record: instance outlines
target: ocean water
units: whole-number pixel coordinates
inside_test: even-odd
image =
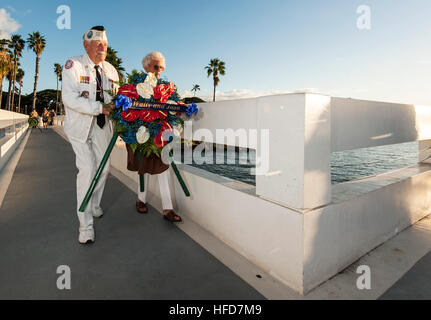
[[[412,165],[418,162],[418,142],[410,142],[406,143],[368,148],[331,153],[331,181],[333,185],[341,182],[350,181],[378,174]],[[213,160],[214,164],[200,164],[192,163],[191,165],[210,172],[249,184],[255,185],[255,176],[250,174],[250,169],[255,166],[255,153],[253,149],[248,152],[235,152],[213,153]],[[246,163],[240,164],[239,159],[246,160]],[[227,165],[228,160],[236,163]],[[216,164],[217,160],[224,164]]]
[[[332,184],[354,180],[410,166],[418,163],[418,142],[409,142],[400,144],[382,146],[331,153],[331,176]]]

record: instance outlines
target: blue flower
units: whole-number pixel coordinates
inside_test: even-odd
[[[191,117],[193,114],[196,115],[198,111],[198,108],[196,104],[195,103],[191,103],[193,104],[187,106],[186,111],[186,115],[189,117]]]
[[[129,144],[133,143],[137,143],[136,136],[135,132],[133,131],[131,127],[128,127],[128,129],[126,133],[122,136],[122,140],[123,139],[125,143]]]
[[[124,111],[128,111],[126,110],[132,105],[132,101],[129,97],[122,95],[118,95],[115,99],[115,104],[116,108],[122,107],[123,112]]]
[[[147,125],[148,131],[149,129],[150,136],[155,137],[157,136],[161,128],[161,124],[159,123],[146,123]]]
[[[136,75],[133,77],[133,83],[135,86],[140,83],[143,83],[145,80],[147,76],[146,72],[145,74],[144,72],[142,76]]]

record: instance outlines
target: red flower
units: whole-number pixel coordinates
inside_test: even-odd
[[[140,96],[139,95],[136,90],[136,87],[132,84],[125,84],[119,88],[118,93],[119,95],[123,95],[128,97],[132,99],[136,99]]]
[[[140,111],[138,110],[132,110],[130,109],[126,111],[123,111],[121,115],[122,117],[125,121],[132,122],[138,119],[140,115]]]
[[[163,120],[166,119],[167,115],[168,117],[168,113],[169,112],[165,111],[158,110],[159,115],[159,119]]]
[[[172,127],[168,122],[164,121],[162,124],[162,126],[158,134],[153,140],[156,145],[159,149],[163,148],[167,143],[168,142],[167,137],[164,137],[164,132],[171,132],[173,131]]]
[[[175,88],[173,82],[169,82],[169,84],[163,84],[157,85],[154,89],[154,93],[153,95],[154,99],[159,100],[160,103],[166,103],[166,102],[169,98],[169,97],[175,93]]]

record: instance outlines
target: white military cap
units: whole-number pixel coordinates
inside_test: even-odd
[[[99,40],[103,40],[108,41],[107,37],[106,32],[103,26],[97,26],[87,30],[84,34],[84,40],[86,41]]]

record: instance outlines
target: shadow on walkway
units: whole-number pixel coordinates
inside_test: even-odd
[[[136,195],[110,174],[101,204],[106,214],[100,219],[95,219],[96,243],[86,246],[78,244],[78,219],[76,215],[76,176],[75,157],[70,145],[52,129],[42,132],[36,130],[32,132],[18,164],[0,211],[0,299],[265,299],[262,295],[246,283],[174,225],[163,219],[151,206],[147,215],[138,214],[134,208]],[[57,267],[65,264],[71,268],[71,290],[57,290]]]

